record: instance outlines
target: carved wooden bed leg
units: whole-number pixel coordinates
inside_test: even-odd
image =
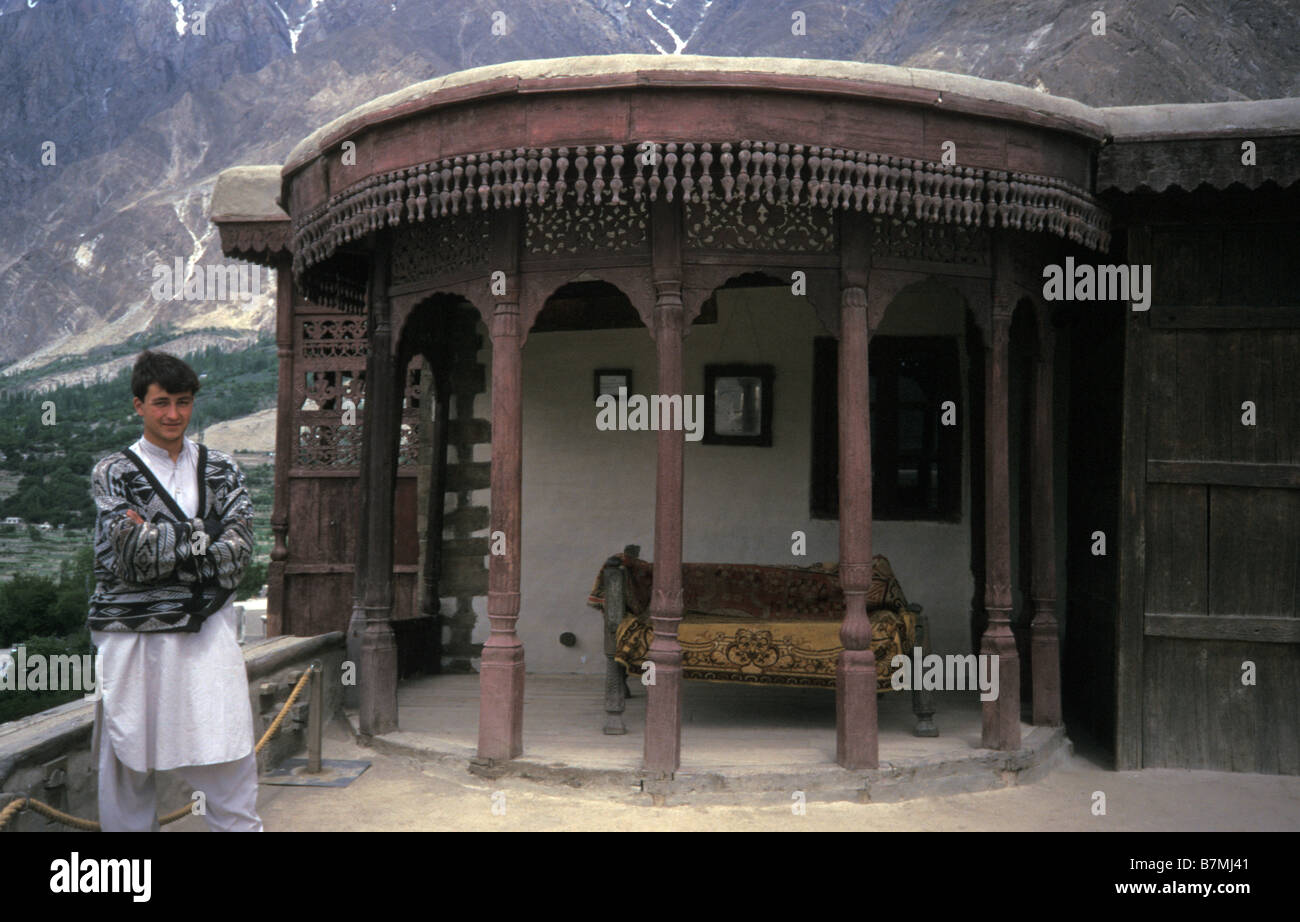
[[[913,712],[916,718],[914,737],[936,737],[940,734],[934,722],[935,707],[933,691],[921,687],[914,687],[911,691]],[[916,630],[915,647],[921,651],[909,651],[909,655],[923,655],[930,645],[930,637],[928,616],[921,614],[921,606],[912,606],[916,616]]]
[[[617,628],[625,616],[625,575],[619,558],[615,556],[608,559],[603,569],[604,609],[604,646],[607,659],[605,690],[605,708],[606,714],[603,732],[607,735],[623,735],[627,732],[622,716],[625,709],[625,669],[615,660]]]

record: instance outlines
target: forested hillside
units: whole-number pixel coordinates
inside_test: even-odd
[[[26,521],[83,528],[93,523],[89,476],[96,460],[108,452],[124,448],[141,436],[142,426],[133,408],[129,367],[110,380],[84,387],[65,387],[44,393],[14,391],[12,383],[0,395],[0,473],[17,479],[16,491],[0,500],[0,519],[14,515]],[[212,348],[187,358],[202,380],[187,435],[192,438],[213,423],[240,417],[275,405],[277,352],[271,338],[263,336],[252,349],[231,354]],[[104,356],[90,356],[87,361],[99,360]]]

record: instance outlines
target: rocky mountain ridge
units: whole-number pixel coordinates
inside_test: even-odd
[[[670,53],[848,59],[940,69],[1018,83],[1097,105],[1206,101],[1300,95],[1294,49],[1300,36],[1300,8],[1287,0],[1239,3],[1228,0],[1135,0],[1109,13],[1104,37],[1093,34],[1092,5],[1053,0],[952,4],[946,0],[825,2],[813,0],[576,0],[572,4],[524,0],[0,0],[0,201],[0,371],[27,369],[165,325],[185,330],[269,331],[273,324],[272,286],[249,301],[156,300],[150,292],[153,268],[180,259],[190,275],[224,259],[206,212],[216,174],[227,165],[280,162],[300,138],[359,103],[432,76],[501,61],[586,54]]]

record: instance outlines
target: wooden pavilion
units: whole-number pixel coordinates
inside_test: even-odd
[[[800,471],[701,446],[699,470],[716,486],[736,476],[805,509],[793,526],[788,508],[749,497],[744,527],[784,535],[805,526],[823,559],[836,559],[846,602],[837,679],[837,762],[848,769],[877,767],[876,673],[865,601],[873,552],[912,554],[902,585],[926,602],[927,580],[956,575],[943,627],[951,650],[998,654],[1001,696],[984,704],[983,746],[1019,749],[1022,693],[1034,724],[1059,725],[1074,707],[1079,728],[1114,742],[1117,768],[1159,764],[1299,772],[1300,634],[1295,587],[1300,541],[1300,400],[1288,369],[1300,361],[1296,289],[1297,101],[1103,110],[1015,86],[936,72],[846,62],[690,57],[617,56],[517,62],[440,77],[367,103],[310,135],[280,165],[232,168],[220,174],[211,209],[225,254],[278,269],[279,404],[269,633],[347,631],[358,668],[362,733],[396,730],[399,676],[470,659],[481,674],[480,758],[510,760],[523,752],[524,642],[531,618],[558,630],[547,581],[589,582],[619,529],[605,525],[651,486],[632,452],[609,465],[554,407],[591,408],[591,371],[646,362],[657,394],[688,394],[699,359],[735,360],[741,338],[710,327],[762,290],[787,299],[750,338],[781,356],[809,347],[778,372],[810,405],[779,404],[778,435],[799,448]],[[682,430],[654,432],[652,658],[658,679],[648,690],[644,769],[667,776],[681,767],[681,569],[697,484]],[[556,551],[554,533],[576,534],[574,520],[548,510],[545,531],[525,531],[546,479],[525,488],[524,467],[586,457],[623,486],[576,494],[598,543]],[[1154,263],[1154,304],[1044,301],[1044,266]],[[1254,690],[1219,694],[1202,678],[1194,704],[1180,689],[1181,672],[1208,658],[1220,673],[1245,656],[1262,665]],[[908,361],[940,368],[914,406],[900,396],[897,374]],[[1222,358],[1241,387],[1220,399],[1182,361],[1210,370]],[[1253,531],[1280,555],[1266,566],[1233,549],[1233,535]],[[903,459],[904,417],[919,406],[930,433]],[[1188,741],[1244,714],[1254,729],[1215,744]],[[1260,423],[1245,435],[1233,428],[1239,392],[1254,394]],[[949,434],[935,428],[947,387],[960,419]],[[485,596],[488,636],[476,645],[474,602]],[[544,375],[526,375],[524,357],[542,348]],[[1258,146],[1256,164],[1239,163],[1245,134]],[[1179,430],[1190,411],[1204,421],[1195,438]],[[938,338],[924,306],[943,304]],[[535,406],[548,428],[524,432]],[[1110,552],[1095,554],[1095,532],[1109,536]],[[569,663],[546,647],[549,669]],[[1179,408],[1161,415],[1153,394]]]

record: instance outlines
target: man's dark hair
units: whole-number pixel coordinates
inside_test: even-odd
[[[143,401],[151,384],[158,383],[168,394],[178,394],[190,392],[196,395],[200,388],[199,378],[190,365],[173,355],[167,353],[145,350],[138,357],[134,365],[131,382],[132,391],[135,397]]]

